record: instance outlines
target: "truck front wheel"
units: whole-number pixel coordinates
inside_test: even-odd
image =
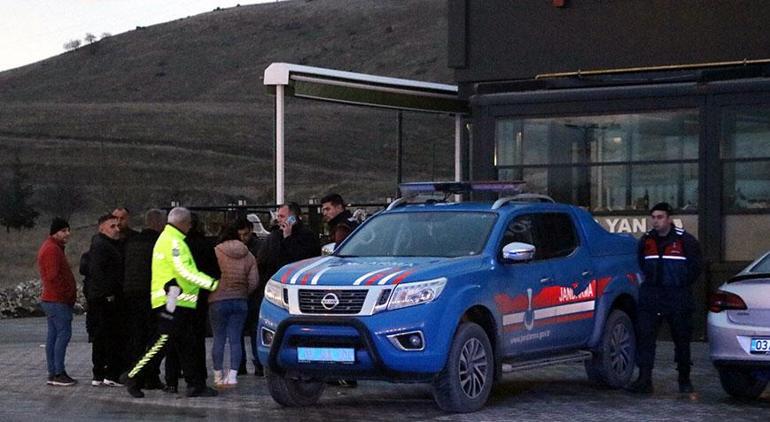
[[[309,381],[300,379],[296,379],[276,374],[265,368],[265,374],[269,391],[273,399],[282,406],[289,407],[303,407],[312,405],[318,402],[325,388],[325,383],[318,381]]]
[[[445,411],[462,413],[475,411],[481,408],[486,402],[490,393],[494,379],[494,357],[491,345],[487,335],[483,329],[475,323],[465,322],[459,326],[452,343],[447,361],[444,368],[435,378],[433,384],[434,399],[440,408]]]

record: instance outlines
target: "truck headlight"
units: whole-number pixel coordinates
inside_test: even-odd
[[[284,291],[284,287],[277,281],[270,279],[265,287],[264,296],[269,302],[284,309],[288,309],[288,303],[283,299],[285,298]]]
[[[436,299],[442,292],[446,283],[447,279],[443,277],[426,281],[398,285],[393,293],[388,306],[389,310],[397,309],[430,302]]]

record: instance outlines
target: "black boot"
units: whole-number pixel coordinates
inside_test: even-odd
[[[218,391],[204,385],[202,386],[194,387],[192,388],[188,387],[187,392],[187,397],[214,397],[218,395]]]
[[[685,394],[694,393],[694,388],[691,382],[690,377],[690,370],[689,366],[684,368],[678,368],[679,375],[678,376],[679,392]]]
[[[125,385],[128,393],[135,398],[142,398],[146,395],[141,391],[140,384],[137,379],[133,378],[129,378],[127,373],[124,373],[120,378],[121,383]]]
[[[638,394],[646,394],[648,395],[653,393],[653,386],[651,377],[652,373],[652,368],[640,368],[639,376],[638,379],[631,384],[626,388],[627,391]]]

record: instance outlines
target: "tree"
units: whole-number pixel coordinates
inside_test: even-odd
[[[83,191],[81,186],[64,182],[66,183],[54,184],[38,190],[36,203],[38,208],[46,212],[51,215],[59,216],[69,221],[73,214],[86,208],[86,196]]]
[[[33,209],[29,203],[31,197],[33,193],[33,189],[31,185],[26,183],[26,177],[22,170],[22,165],[17,154],[11,166],[11,172],[10,181],[2,183],[0,187],[0,224],[6,227],[6,231],[9,233],[11,228],[18,230],[32,228],[35,224],[35,220],[40,214]]]
[[[82,42],[78,39],[74,39],[67,42],[63,45],[63,48],[68,51],[76,49],[80,47],[81,43]]]
[[[111,35],[111,34],[107,32],[103,32],[101,35],[101,39],[107,38],[112,36]]]
[[[97,37],[93,34],[89,32],[87,32],[84,37],[84,41],[90,44],[97,40]]]

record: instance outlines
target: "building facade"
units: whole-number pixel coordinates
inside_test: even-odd
[[[608,230],[640,235],[647,230],[647,208],[663,200],[675,206],[677,223],[701,240],[707,269],[697,294],[705,303],[708,292],[770,247],[770,32],[763,27],[770,19],[770,9],[760,2],[745,1],[585,0],[449,0],[449,66],[454,68],[461,98],[470,101],[467,173],[471,179],[525,180],[530,191],[547,194],[559,201],[585,206]]]

